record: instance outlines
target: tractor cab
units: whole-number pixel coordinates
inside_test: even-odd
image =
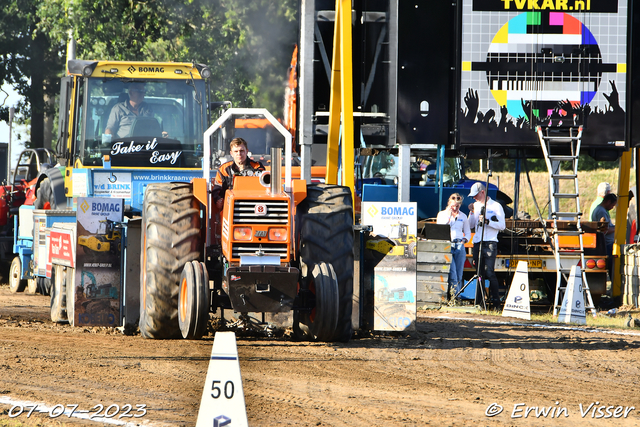
[[[204,80],[191,80],[187,78],[178,81],[165,79],[123,78],[106,79],[100,78],[88,78],[85,83],[85,93],[81,100],[86,108],[79,108],[78,120],[82,131],[78,134],[77,159],[84,166],[102,166],[106,154],[112,166],[177,168],[184,167],[201,167],[202,150],[201,137],[206,121],[206,106],[200,94],[205,92]],[[129,112],[136,112],[137,117]]]
[[[396,224],[391,226],[391,229],[389,234],[389,238],[392,239],[396,239],[400,241],[405,241],[407,240],[408,232],[408,226],[405,224]]]
[[[60,115],[57,156],[65,159],[64,192],[68,203],[76,197],[98,197],[123,198],[127,216],[135,216],[141,212],[145,188],[152,182],[187,182],[202,174],[203,159],[202,136],[208,123],[210,111],[208,79],[212,73],[205,65],[193,63],[150,63],[130,61],[101,61],[69,60],[68,73],[61,81],[60,111],[69,113]]]

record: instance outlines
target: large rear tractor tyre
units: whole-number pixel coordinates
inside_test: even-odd
[[[302,274],[308,277],[312,276],[313,266],[325,263],[331,265],[337,277],[339,302],[338,317],[336,328],[330,339],[323,339],[323,341],[348,341],[352,334],[352,320],[354,259],[353,242],[354,238],[353,227],[353,211],[351,193],[349,188],[335,185],[321,184],[307,186],[307,198],[298,206],[299,219],[300,254]]]
[[[41,181],[39,186],[36,192],[36,199],[34,203],[35,209],[56,209],[56,204],[53,195],[53,191],[50,178],[46,177]]]
[[[147,186],[142,215],[141,274],[141,302],[139,328],[141,335],[145,338],[160,339],[179,338],[181,334],[178,319],[178,297],[181,274],[185,264],[200,258],[201,245],[200,216],[200,204],[194,196],[191,183],[155,183]]]
[[[210,298],[208,273],[203,262],[191,261],[185,265],[181,276],[180,289],[178,300],[179,313],[178,317],[180,330],[183,338],[188,339],[200,339],[206,331],[209,318]]]
[[[10,292],[15,293],[24,291],[27,285],[27,279],[21,279],[22,271],[21,261],[19,256],[15,256],[12,261],[10,267],[9,282],[9,286]]]
[[[300,329],[302,336],[298,336],[298,338],[316,341],[333,341],[338,323],[339,319],[339,290],[337,277],[333,268],[330,264],[320,263],[312,267],[311,275],[307,278],[309,290],[315,295],[315,306],[311,312],[303,312],[299,313]]]
[[[65,323],[68,321],[67,310],[67,273],[65,267],[58,265],[54,265],[52,273],[53,286],[52,286],[50,294],[50,313],[52,321],[58,323]]]

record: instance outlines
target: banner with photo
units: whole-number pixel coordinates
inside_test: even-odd
[[[74,326],[119,326],[120,312],[122,229],[117,226],[123,221],[123,200],[111,198],[89,198],[79,197],[78,201],[77,220],[77,256],[75,282],[71,300],[68,304],[72,304],[69,317]]]
[[[417,311],[416,307],[417,227],[417,210],[416,203],[362,202],[362,224],[373,226],[372,238],[368,239],[364,249],[380,254],[380,259],[374,268],[374,330],[381,331],[400,331],[415,330],[416,315]]]

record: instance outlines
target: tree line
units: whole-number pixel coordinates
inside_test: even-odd
[[[19,123],[29,125],[31,134],[24,144],[29,147],[43,147],[51,144],[60,78],[65,74],[67,44],[72,34],[76,42],[77,59],[198,62],[208,65],[212,72],[211,84],[213,100],[231,101],[234,106],[248,107],[259,106],[279,114],[282,109],[286,73],[297,38],[297,0],[154,0],[0,0],[3,12],[0,17],[0,83],[14,88],[24,98],[17,107],[16,118]],[[6,94],[0,93],[0,120],[8,121],[10,105],[6,105]]]
[[[598,169],[615,169],[619,167],[619,161],[597,161],[587,154],[581,154],[578,161],[579,170],[584,171],[590,171]],[[515,160],[507,158],[497,158],[492,160],[492,171],[497,172],[515,172],[516,164]],[[526,161],[526,167],[531,172],[547,172],[547,167],[544,158],[529,158],[522,161]],[[487,165],[486,160],[474,160],[466,162],[468,172],[478,172],[487,170]],[[521,162],[521,171],[525,172],[525,165]],[[563,168],[567,168],[572,166],[567,163]],[[480,163],[482,161],[482,170]]]

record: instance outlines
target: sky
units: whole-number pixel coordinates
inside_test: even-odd
[[[17,141],[16,132],[17,130],[21,131],[24,137],[25,131],[24,127],[17,126],[14,121],[11,152],[12,156],[12,169],[17,162],[17,159],[20,153],[24,148],[23,144]],[[15,106],[21,98],[11,87],[10,85],[3,85],[2,89],[10,95],[4,102],[4,106],[10,107]],[[0,121],[0,142],[9,142],[9,126],[7,121]],[[0,91],[0,104],[4,98],[4,94]]]

